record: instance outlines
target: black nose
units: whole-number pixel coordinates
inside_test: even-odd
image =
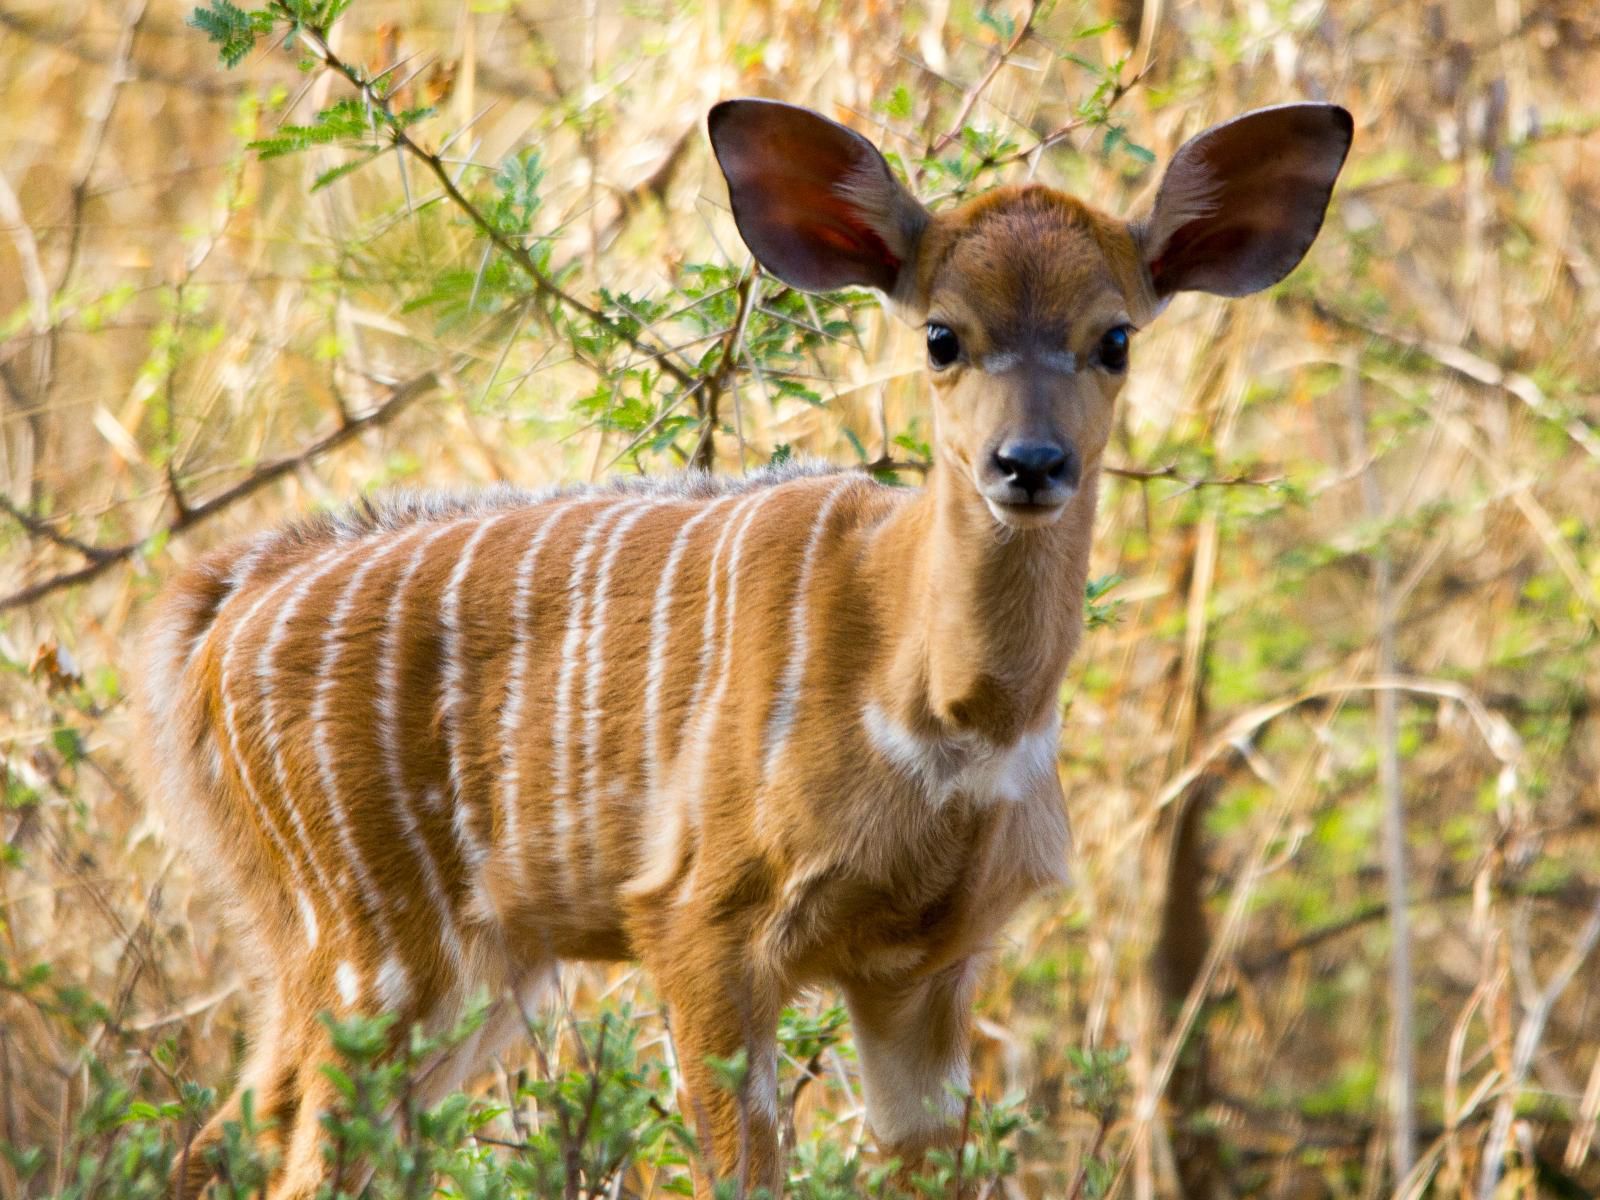
[[[1011,442],[1004,445],[994,453],[995,466],[1009,482],[1023,489],[1030,496],[1057,486],[1075,487],[1078,481],[1078,466],[1076,456],[1071,450],[1052,443]]]

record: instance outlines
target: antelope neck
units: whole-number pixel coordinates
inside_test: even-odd
[[[1085,468],[1079,490],[1056,523],[1038,529],[1012,530],[999,526],[960,469],[934,468],[921,495],[899,512],[881,531],[871,565],[875,594],[883,598],[887,647],[872,698],[905,728],[926,738],[978,736],[994,746],[1008,746],[1053,720],[1059,688],[1079,634],[1098,479],[1096,463]]]

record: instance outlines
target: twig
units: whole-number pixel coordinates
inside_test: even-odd
[[[1388,900],[1373,902],[1346,916],[1316,927],[1293,940],[1238,960],[1235,965],[1240,974],[1251,977],[1281,968],[1292,959],[1372,923],[1387,919],[1392,911]],[[1494,894],[1551,902],[1569,909],[1579,907],[1587,908],[1594,900],[1600,900],[1600,892],[1588,903],[1571,888],[1550,887],[1504,882],[1494,886]],[[1451,883],[1423,896],[1407,899],[1408,908],[1448,904],[1474,895],[1475,884],[1469,881]],[[1213,992],[1213,999],[1225,999],[1235,995],[1233,991]]]
[[[233,996],[240,988],[240,981],[235,977],[212,992],[191,999],[175,1009],[135,1017],[124,1022],[123,1028],[130,1032],[142,1033],[180,1022],[217,1006]]]
[[[1206,487],[1228,487],[1241,486],[1268,487],[1286,480],[1285,475],[1257,476],[1238,475],[1229,477],[1192,477],[1182,474],[1174,462],[1161,467],[1145,469],[1116,465],[1102,465],[1101,469],[1104,473],[1118,477],[1141,481],[1167,479],[1183,483],[1186,487],[1177,494],[1181,495],[1185,491]]]
[[[673,361],[650,340],[621,325],[559,286],[541,270],[525,247],[500,229],[461,191],[440,154],[424,149],[395,119],[389,100],[375,91],[361,71],[342,60],[330,47],[324,29],[304,24],[297,29],[301,39],[318,59],[345,79],[361,93],[363,100],[388,117],[388,135],[397,147],[424,165],[435,177],[451,201],[532,282],[537,293],[575,313],[642,353],[660,356],[660,368],[683,388],[695,385],[695,375]],[[280,2],[273,7],[280,17],[294,22],[295,16]]]
[[[1135,75],[1125,82],[1117,81],[1105,102],[1104,109],[1093,117],[1084,116],[1076,117],[1039,138],[1035,145],[1026,150],[1020,150],[995,160],[992,165],[998,168],[1007,166],[1019,161],[1034,159],[1078,130],[1103,118],[1128,94],[1144,80],[1152,68],[1153,63],[1146,63]]]
[[[1318,300],[1300,302],[1319,318],[1342,327],[1358,331],[1429,358],[1455,375],[1481,385],[1498,389],[1516,398],[1539,417],[1557,423],[1577,445],[1593,458],[1600,461],[1600,433],[1579,417],[1566,417],[1552,410],[1548,397],[1534,380],[1525,374],[1504,368],[1461,346],[1404,332],[1337,311]]]
[[[1321,702],[1350,692],[1393,690],[1451,700],[1462,705],[1478,730],[1490,752],[1501,765],[1503,789],[1513,786],[1522,755],[1522,741],[1507,721],[1490,711],[1480,698],[1464,686],[1450,681],[1412,677],[1385,677],[1367,681],[1335,683],[1311,687],[1292,696],[1273,701],[1242,713],[1221,730],[1183,769],[1160,789],[1153,806],[1160,809],[1173,802],[1214,759],[1251,740],[1257,731],[1280,716],[1304,704]]]
[[[959,137],[972,110],[998,73],[1031,32],[1041,7],[1041,0],[1030,0],[1027,15],[1010,40],[992,62],[980,80],[967,90],[956,116],[950,127],[930,144],[923,155],[925,159],[935,157]]]
[[[721,396],[736,368],[755,299],[758,295],[760,272],[757,266],[738,284],[738,309],[734,323],[727,331],[716,366],[697,400],[702,430],[690,463],[698,469],[710,471],[714,463],[714,432],[718,417],[718,407]]]
[[[1552,1008],[1600,940],[1600,897],[1596,898],[1586,923],[1549,981],[1531,1004],[1518,1029],[1513,1052],[1510,1076],[1497,1104],[1488,1138],[1485,1144],[1477,1194],[1479,1200],[1491,1200],[1500,1179],[1503,1157],[1516,1104]]]
[[[974,1106],[975,1094],[969,1090],[964,1099],[960,1138],[955,1151],[955,1163],[951,1189],[951,1200],[961,1200],[965,1159],[965,1151],[969,1142],[971,1131],[971,1120]]]
[[[1394,1179],[1407,1179],[1415,1162],[1414,1061],[1414,1018],[1404,814],[1398,744],[1397,697],[1392,689],[1383,689],[1376,695],[1380,784],[1383,800],[1383,854],[1385,879],[1391,917],[1390,989],[1392,1064],[1391,1163]],[[1354,361],[1347,363],[1345,394],[1353,460],[1365,464],[1359,476],[1365,519],[1374,523],[1383,517],[1382,497],[1368,450],[1360,373]],[[1381,538],[1370,552],[1378,629],[1378,671],[1386,677],[1398,674],[1391,561]]]
[[[348,442],[367,429],[386,424],[417,399],[441,386],[438,372],[430,371],[395,386],[389,398],[372,411],[344,423],[294,454],[261,463],[236,484],[176,515],[160,532],[170,535],[180,534],[272,482]],[[29,604],[57,590],[91,581],[112,565],[132,557],[150,540],[146,537],[109,547],[84,547],[80,552],[93,551],[90,563],[80,568],[57,574],[0,598],[0,612]]]
[[[858,469],[866,473],[875,474],[886,472],[909,471],[925,474],[932,469],[933,463],[914,460],[900,460],[888,455],[882,455],[875,460],[859,464]]]
[[[0,510],[10,516],[32,536],[41,537],[63,548],[77,552],[92,562],[98,561],[112,553],[105,548],[95,546],[58,530],[52,525],[42,519],[31,514],[16,504],[8,497],[0,496]]]
[[[1291,813],[1314,773],[1319,755],[1313,751],[1304,761],[1292,782],[1280,780],[1270,770],[1264,774],[1275,795],[1254,848],[1234,890],[1213,941],[1137,1101],[1132,1134],[1122,1156],[1109,1194],[1119,1194],[1120,1185],[1137,1161],[1142,1145],[1150,1139],[1160,1097],[1165,1093],[1191,1031],[1206,1002],[1214,978],[1242,936],[1253,896],[1260,884],[1287,856],[1276,851]]]

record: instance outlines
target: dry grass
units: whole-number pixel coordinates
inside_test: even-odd
[[[1114,480],[1104,498],[1095,574],[1120,574],[1118,621],[1092,633],[1070,679],[1062,762],[1077,839],[1074,886],[1016,922],[981,1008],[983,1087],[1023,1086],[1043,1116],[1022,1144],[1021,1194],[1062,1195],[1097,1135],[1066,1087],[1071,1047],[1127,1045],[1130,1092],[1104,1142],[1120,1195],[1474,1196],[1490,1137],[1513,1151],[1499,1195],[1595,1194],[1600,1172],[1590,1148],[1600,1101],[1600,974],[1588,921],[1600,895],[1600,142],[1594,105],[1600,22],[1588,0],[1056,3],[1002,63],[1003,38],[963,2],[650,6],[402,3],[360,1],[339,28],[338,51],[375,67],[413,53],[411,93],[440,105],[418,136],[435,145],[491,103],[451,153],[486,165],[532,143],[547,169],[542,220],[571,292],[662,293],[689,262],[744,262],[701,131],[714,99],[753,92],[806,103],[870,131],[911,166],[960,116],[1030,147],[1073,120],[1096,77],[1064,54],[1150,68],[1115,110],[1131,141],[1163,159],[1191,131],[1249,106],[1305,96],[1342,102],[1357,115],[1357,142],[1327,226],[1305,267],[1273,295],[1232,305],[1186,296],[1140,341],[1112,456],[1155,477]],[[227,74],[172,0],[52,5],[0,0],[0,429],[5,497],[30,524],[0,514],[5,594],[95,563],[93,547],[130,547],[103,571],[0,616],[0,744],[7,780],[0,906],[6,978],[43,961],[109,1006],[96,1039],[138,1072],[161,1039],[175,1039],[178,1073],[223,1080],[244,1007],[229,946],[187,864],[172,860],[127,781],[126,678],[140,607],[175,567],[223,538],[387,484],[577,479],[605,471],[627,439],[589,427],[571,405],[596,379],[534,322],[408,307],[442,270],[477,267],[473,230],[394,154],[314,195],[308,182],[342,158],[330,149],[260,164],[241,145],[340,96],[340,81],[264,52]],[[784,445],[841,461],[883,449],[885,431],[926,439],[915,338],[870,312],[849,341],[815,357],[822,407],[768,398],[757,378],[740,376],[712,446],[718,470],[739,471]],[[1415,959],[1417,1165],[1404,1185],[1389,1176],[1389,917],[1381,873],[1378,703],[1394,695]],[[84,1100],[82,1038],[12,986],[0,993],[0,1140],[52,1149]],[[1038,176],[1132,213],[1154,170],[1088,126],[984,179]],[[438,386],[170,537],[175,491],[192,507],[305,448],[431,370]],[[1383,670],[1372,562],[1390,561],[1397,676]],[[843,1081],[811,1119],[842,1140],[860,1133]],[[636,979],[574,975],[574,1004]],[[1135,31],[1145,36],[1075,33],[1113,16]]]

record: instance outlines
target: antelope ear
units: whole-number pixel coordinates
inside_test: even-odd
[[[825,291],[847,286],[869,286],[895,297],[914,280],[914,257],[929,213],[896,179],[881,153],[861,135],[806,109],[770,100],[740,99],[721,102],[709,111],[708,126],[714,151],[729,188],[734,216],[744,241],[765,269],[789,285],[808,291]]]
[[[1261,109],[1203,131],[1181,146],[1167,169],[1150,214],[1133,226],[1158,299],[1186,289],[1233,297],[1254,293],[1281,280],[1300,262],[1320,229],[1335,180],[1349,150],[1354,121],[1346,110],[1335,105],[1304,103]]]

